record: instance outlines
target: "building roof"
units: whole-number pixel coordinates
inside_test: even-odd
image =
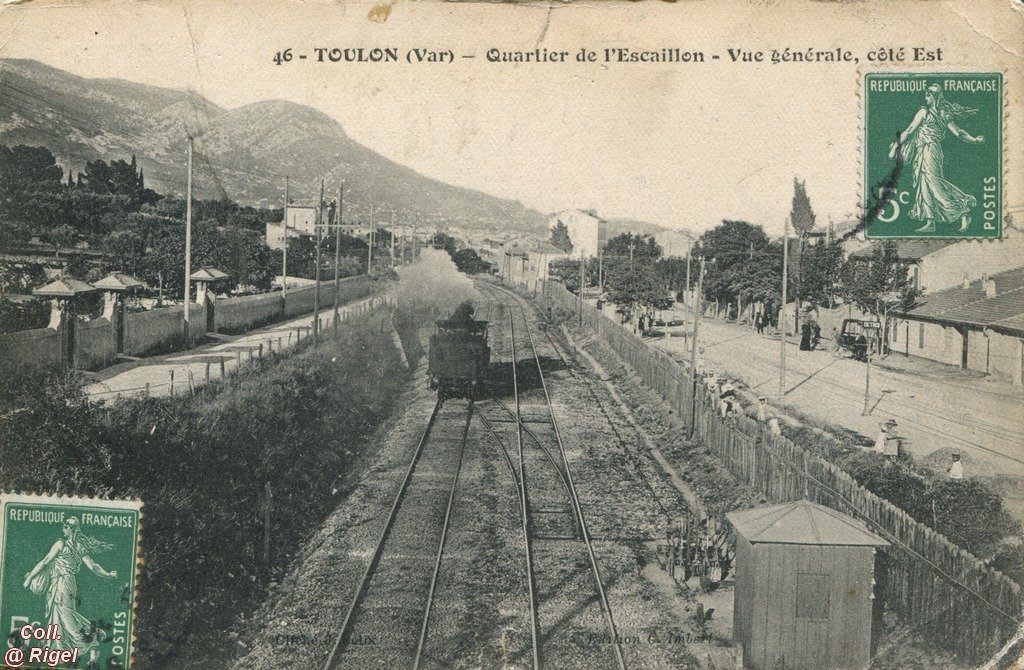
[[[60,278],[55,281],[33,290],[33,294],[46,297],[71,297],[82,294],[96,291],[97,289],[91,285],[72,278]]]
[[[771,543],[827,546],[831,545],[846,546],[887,546],[888,542],[868,530],[864,524],[848,516],[824,506],[805,500],[792,502],[749,510],[730,512],[726,516],[738,533],[751,543]]]
[[[534,253],[553,255],[569,255],[565,251],[549,243],[542,243],[530,251]]]
[[[125,273],[114,272],[101,279],[94,284],[94,288],[110,291],[125,291],[133,289],[146,287],[144,283]]]
[[[960,285],[941,290],[926,296],[913,309],[899,314],[907,318],[954,324],[962,324],[984,328],[989,327],[998,330],[1024,336],[1024,266],[995,274],[988,278],[995,283],[996,295],[991,298],[986,297],[983,278],[971,282],[966,288]]]
[[[947,239],[917,239],[915,240],[895,240],[898,259],[906,261],[917,261],[939,250],[956,243],[959,240]],[[869,245],[850,254],[851,259],[868,260],[873,256],[874,250],[880,246],[881,242],[875,241]]]

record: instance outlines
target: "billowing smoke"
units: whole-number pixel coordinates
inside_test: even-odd
[[[474,300],[478,299],[471,280],[465,275],[459,272],[449,256],[445,251],[427,247],[421,250],[419,257],[415,263],[396,267],[400,279],[396,288],[397,309],[420,321],[439,318],[447,318],[459,304],[466,300]]]

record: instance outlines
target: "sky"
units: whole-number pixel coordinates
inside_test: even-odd
[[[908,68],[1003,70],[1007,76],[1008,104],[1020,106],[1021,97],[1010,84],[1022,74],[1024,22],[1001,0],[967,2],[787,3],[760,2],[586,3],[553,6],[401,2],[391,5],[310,1],[200,2],[50,2],[0,6],[0,57],[32,58],[85,77],[108,77],[192,90],[229,109],[265,99],[284,99],[312,106],[339,120],[349,136],[381,154],[439,180],[520,201],[543,212],[579,207],[595,209],[606,218],[632,218],[700,231],[724,219],[746,219],[778,234],[789,210],[794,177],[804,181],[819,222],[848,220],[859,212],[862,137],[860,83],[865,72],[892,67],[865,62],[867,52],[883,47],[943,47],[943,63],[903,65]],[[575,63],[575,54],[583,47],[601,53],[604,48],[659,49],[667,46],[706,54],[704,64]],[[860,63],[732,63],[727,49],[764,50],[849,48]],[[317,63],[314,48],[396,46],[403,60],[398,63]],[[487,49],[530,51],[536,48],[569,52],[569,63],[488,63]],[[405,63],[407,49],[454,50],[453,64]],[[273,54],[289,47],[309,57],[276,66]],[[1022,128],[1007,124],[1007,144],[1021,148]],[[1007,180],[1007,203],[1021,203],[1022,191]],[[1019,162],[1007,167],[1020,175]]]

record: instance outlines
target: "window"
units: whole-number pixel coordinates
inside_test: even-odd
[[[919,349],[923,349],[925,345],[925,325],[922,321],[920,324],[919,322],[918,345]]]
[[[829,600],[832,574],[803,573],[798,573],[797,578],[796,605],[796,619],[828,619],[829,613]]]

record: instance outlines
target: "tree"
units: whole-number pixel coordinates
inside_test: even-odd
[[[606,259],[610,257],[631,258],[636,262],[641,260],[654,261],[661,258],[663,251],[653,235],[636,233],[622,233],[610,239],[603,248],[603,254]]]
[[[455,252],[451,257],[459,271],[468,274],[477,274],[489,272],[490,265],[481,259],[475,250],[466,248]]]
[[[771,243],[761,226],[742,221],[724,220],[722,224],[702,234],[692,252],[692,256],[714,262],[709,264],[704,281],[704,297],[726,304],[737,302],[739,306],[753,302],[774,303],[780,299],[781,287],[782,245]]]
[[[550,239],[551,244],[566,253],[571,253],[573,249],[573,245],[567,228],[561,220],[557,220],[555,227],[551,230]]]
[[[669,296],[654,271],[653,267],[644,263],[634,263],[631,269],[627,266],[619,269],[607,276],[606,285],[610,299],[617,304],[636,305],[661,309],[667,308],[671,303]]]
[[[796,289],[794,293],[796,300],[796,315],[795,326],[798,333],[799,331],[800,308],[804,298],[803,281],[803,255],[807,238],[814,226],[815,218],[806,191],[805,182],[800,182],[794,176],[794,192],[790,220],[797,237],[796,252],[792,260],[792,267],[790,271],[796,280]]]
[[[446,251],[451,257],[457,250],[457,243],[456,239],[442,232],[437,232],[431,239],[431,245],[436,249],[440,249]]]
[[[933,527],[956,544],[976,554],[983,555],[990,552],[1002,538],[1019,534],[1021,525],[1006,512],[1001,495],[976,479],[971,478],[957,481],[945,480],[933,486],[929,492],[928,499],[934,514]]]
[[[910,278],[907,265],[899,259],[897,245],[892,240],[875,245],[870,260],[866,261],[851,257],[842,265],[841,276],[842,290],[844,297],[854,303],[861,311],[878,317],[882,325],[883,337],[888,337],[888,313],[895,309],[906,311],[913,307],[921,293]]]

